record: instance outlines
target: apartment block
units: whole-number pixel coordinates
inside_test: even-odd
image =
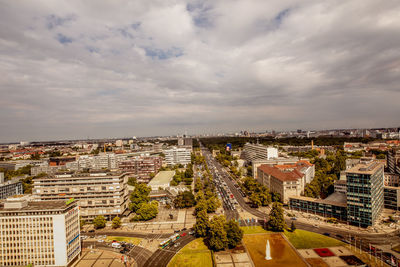
[[[399,174],[400,176],[400,149],[399,149],[394,148],[389,151],[388,150],[387,161],[387,165],[390,173]]]
[[[77,258],[81,251],[79,214],[79,210],[76,201],[29,201],[28,196],[16,198],[10,198],[4,203],[0,204],[0,266],[26,266],[29,264],[36,266],[68,266]]]
[[[117,169],[119,163],[127,159],[127,156],[124,154],[104,153],[100,153],[102,154],[94,156],[85,155],[81,156],[75,161],[66,163],[66,168],[73,171],[80,171],[88,169],[97,170],[108,169],[110,170]]]
[[[150,173],[156,174],[162,166],[162,157],[136,157],[120,162],[117,167],[122,171],[131,173],[136,176],[139,182],[149,182],[151,178],[150,177]]]
[[[256,144],[246,143],[244,146],[244,156],[247,161],[250,162],[257,160],[268,160],[274,158],[278,158],[278,149],[273,147],[268,147],[260,144]]]
[[[22,182],[17,179],[7,181],[6,183],[4,180],[4,174],[2,173],[0,173],[0,199],[5,199],[12,196],[16,195],[20,195],[23,194],[23,189]]]
[[[80,214],[83,218],[91,220],[97,216],[102,215],[109,219],[122,215],[128,207],[128,193],[126,186],[128,178],[127,174],[117,175],[108,175],[104,173],[94,173],[92,174],[74,174],[58,175],[51,177],[38,178],[34,180],[33,194],[41,200],[66,200],[73,198],[77,200],[81,210]]]
[[[374,224],[380,214],[384,204],[384,164],[376,161],[365,164],[360,164],[346,171],[347,187],[347,206],[348,220],[350,223],[364,227],[371,226]]]
[[[164,149],[165,159],[167,165],[174,165],[179,164],[186,165],[190,163],[191,163],[191,150],[187,148],[181,148],[173,147],[173,148],[165,150]]]

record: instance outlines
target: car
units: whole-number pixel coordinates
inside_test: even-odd
[[[93,229],[88,231],[90,233],[94,233],[96,231]]]
[[[323,233],[323,235],[328,236],[330,236],[330,233],[325,233],[327,232]]]
[[[101,239],[100,239],[98,240],[97,241],[97,242],[102,243],[105,241]]]
[[[314,227],[318,228],[320,227],[316,224],[314,224]]]
[[[181,243],[176,243],[175,242],[174,247],[178,247],[180,244]]]
[[[188,228],[184,228],[180,231],[186,231],[187,229]]]
[[[337,237],[341,239],[345,239],[344,238],[342,235],[338,234],[336,234]]]
[[[183,237],[187,235],[187,233],[185,232],[183,233],[179,236]]]
[[[194,235],[196,233],[194,231],[190,231],[189,234],[190,235]]]
[[[291,220],[297,220],[297,218],[295,217],[291,217]]]
[[[174,233],[179,233],[180,232],[179,228],[178,230],[174,230]]]

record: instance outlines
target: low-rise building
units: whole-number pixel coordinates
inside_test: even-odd
[[[81,251],[79,211],[76,201],[29,201],[28,196],[22,197],[10,198],[4,203],[0,204],[0,266],[27,266],[32,263],[35,266],[68,266],[77,258]]]
[[[341,193],[346,195],[347,193],[347,187],[346,183],[347,184],[346,180],[335,180],[334,183],[334,192],[336,192]]]
[[[32,191],[35,196],[41,200],[67,200],[71,198],[78,200],[81,211],[82,218],[91,220],[97,216],[102,215],[109,219],[122,215],[128,209],[128,192],[126,185],[129,174],[115,175],[108,175],[104,173],[93,173],[89,174],[73,174],[56,175],[52,177],[45,177],[34,179],[34,186]]]
[[[170,182],[172,181],[174,174],[175,176],[175,171],[160,171],[148,184],[152,189],[153,191],[161,189],[165,190],[166,188],[170,186]]]
[[[296,196],[290,197],[289,205],[291,209],[318,215],[330,218],[335,218],[341,221],[347,221],[347,212],[346,195],[344,194],[335,192],[326,199],[317,199],[308,197],[300,196]]]

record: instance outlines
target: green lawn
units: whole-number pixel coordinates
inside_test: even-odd
[[[244,226],[240,228],[244,231],[244,234],[252,234],[265,233],[269,233],[269,231],[265,230],[260,226]]]
[[[202,237],[193,241],[188,244],[177,253],[172,259],[168,265],[168,267],[179,267],[184,266],[188,267],[192,266],[205,267],[212,267],[212,258],[210,250],[205,246]]]
[[[338,240],[319,234],[298,229],[293,232],[294,233],[286,231],[285,230],[285,235],[294,247],[298,249],[320,248],[325,247],[342,246],[345,244],[344,243]]]
[[[137,245],[141,242],[142,238],[130,237],[114,236],[107,236],[106,242],[107,241],[111,241],[115,240],[117,241],[130,243],[136,245]]]

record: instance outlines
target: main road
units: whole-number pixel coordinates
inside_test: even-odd
[[[333,237],[340,239],[343,239],[347,237],[352,237],[362,242],[360,243],[368,244],[387,245],[400,243],[399,231],[394,232],[387,234],[367,233],[359,232],[349,229],[320,225],[317,227],[312,223],[307,223],[296,221],[296,227],[300,229],[322,234],[328,234]],[[208,150],[200,144],[202,152],[205,157],[209,167],[215,167],[222,176],[241,208],[254,216],[261,222],[269,218],[267,214],[249,206],[241,194],[235,186],[234,183],[229,174],[211,154]],[[287,223],[289,226],[291,222],[290,218],[286,218]]]

